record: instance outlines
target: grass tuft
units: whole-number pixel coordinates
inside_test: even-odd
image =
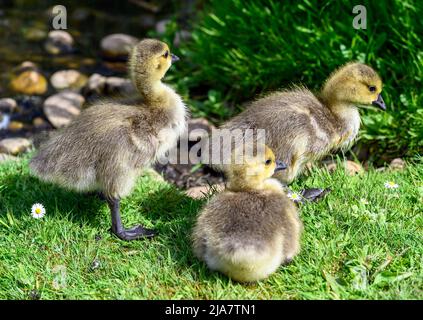
[[[189,198],[173,186],[147,175],[140,178],[133,194],[122,202],[124,224],[128,226],[140,222],[159,231],[159,235],[152,240],[125,242],[113,237],[109,232],[110,220],[107,206],[96,198],[70,192],[29,177],[26,158],[18,162],[11,162],[0,165],[0,299],[30,299],[38,296],[42,299],[423,299],[422,257],[423,167],[420,159],[401,172],[377,172],[373,170],[353,177],[347,176],[341,168],[330,175],[326,169],[315,169],[290,187],[296,191],[306,187],[330,187],[333,191],[321,202],[301,205],[301,216],[305,227],[300,255],[289,265],[281,268],[268,279],[252,285],[242,285],[208,269],[192,255],[189,237],[195,218],[204,202]],[[44,218],[37,220],[30,216],[31,205],[36,202],[43,203],[47,211]],[[399,184],[399,189],[385,189],[384,182],[392,180]],[[369,204],[361,203],[364,198]]]

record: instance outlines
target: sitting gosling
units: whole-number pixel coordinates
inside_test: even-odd
[[[381,95],[382,87],[382,81],[376,72],[370,67],[361,63],[348,63],[334,72],[327,80],[320,94],[316,96],[306,88],[298,87],[291,90],[279,91],[251,103],[249,107],[243,112],[227,122],[220,128],[229,130],[240,129],[265,129],[266,135],[265,143],[275,152],[276,157],[287,163],[288,169],[278,173],[275,177],[285,184],[290,184],[308,161],[320,159],[334,149],[348,149],[357,136],[360,124],[360,117],[357,107],[363,105],[374,105],[386,111],[385,104]]]
[[[123,226],[120,215],[120,199],[130,194],[136,179],[141,170],[163,155],[176,144],[178,137],[186,128],[186,109],[179,95],[161,81],[171,64],[180,59],[172,54],[165,43],[152,39],[145,39],[138,43],[132,50],[129,61],[129,73],[134,85],[141,96],[139,100],[127,99],[98,103],[86,109],[67,127],[60,131],[43,145],[36,156],[31,159],[30,166],[32,172],[42,180],[56,183],[64,187],[83,192],[99,191],[106,199],[111,210],[112,232],[121,239],[128,240],[154,236],[156,232],[139,225],[126,230]]]
[[[220,271],[238,282],[251,282],[266,278],[278,268],[281,264],[290,262],[299,251],[300,247],[299,243],[302,224],[298,216],[296,206],[285,194],[282,186],[277,180],[270,178],[275,172],[286,168],[285,164],[279,161],[275,161],[275,156],[269,148],[265,147],[265,157],[246,157],[244,163],[237,165],[232,162],[228,171],[228,186],[226,190],[212,198],[199,215],[198,219],[192,234],[194,252],[197,257],[205,262],[210,269]]]

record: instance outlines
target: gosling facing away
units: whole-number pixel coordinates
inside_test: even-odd
[[[272,151],[266,147],[264,157],[247,158],[245,162],[239,165],[231,164],[228,171],[228,186],[226,190],[213,197],[204,208],[199,215],[192,234],[193,250],[196,256],[207,264],[210,269],[222,272],[234,280],[241,282],[252,282],[266,278],[282,264],[290,262],[300,249],[300,236],[302,229],[302,224],[298,216],[296,206],[285,194],[282,185],[275,179],[269,178],[277,171],[285,169],[286,165],[279,161],[275,161],[275,157]]]
[[[67,188],[82,192],[98,191],[105,197],[111,210],[112,232],[122,239],[127,240],[153,236],[155,232],[140,225],[127,229],[123,227],[120,215],[120,199],[130,194],[141,170],[163,155],[176,144],[179,135],[185,130],[187,111],[179,95],[161,81],[173,61],[179,60],[170,51],[165,43],[152,39],[145,39],[138,43],[131,53],[128,66],[131,79],[140,95],[139,99],[123,99],[98,103],[86,109],[67,127],[60,131],[43,145],[30,162],[30,168],[33,174],[45,181],[52,182]]]
[[[275,177],[285,184],[289,184],[299,174],[307,161],[319,159],[333,150],[340,149],[346,149],[351,146],[358,133],[360,123],[359,106],[375,105],[386,111],[386,107],[381,95],[382,87],[382,81],[376,72],[370,67],[361,63],[349,63],[336,70],[326,81],[320,93],[316,96],[309,90],[303,87],[296,87],[291,90],[278,91],[251,103],[246,110],[220,127],[228,130],[265,129],[266,143],[275,153],[276,157],[288,165],[288,169],[278,173]]]

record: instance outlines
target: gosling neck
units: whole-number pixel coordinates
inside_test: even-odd
[[[336,120],[334,124],[336,129],[333,142],[335,146],[345,149],[349,147],[357,135],[360,127],[361,120],[359,112],[357,106],[351,102],[341,101],[333,94],[329,96],[328,91],[322,90],[321,101],[330,111]]]
[[[152,80],[147,77],[139,76],[133,79],[135,87],[143,99],[146,104],[153,105],[163,106],[167,105],[167,103],[169,98],[167,93],[168,87],[160,80]]]
[[[323,104],[334,114],[334,116],[345,123],[350,123],[353,119],[355,120],[359,118],[359,114],[357,106],[354,103],[345,101],[340,99],[336,96],[336,88],[331,84],[330,79],[326,84],[322,91],[320,95],[320,99]]]
[[[264,188],[264,183],[263,181],[253,177],[246,179],[242,177],[231,177],[228,184],[227,189],[231,191],[238,192],[245,192],[257,190],[263,190]]]

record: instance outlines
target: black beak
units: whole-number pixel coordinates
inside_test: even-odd
[[[385,111],[386,110],[386,106],[384,101],[381,95],[382,94],[379,94],[377,100],[373,101],[372,104],[373,105],[380,108],[381,109]]]
[[[171,62],[173,63],[180,60],[181,59],[177,56],[173,54],[171,54]]]
[[[276,166],[274,172],[275,172],[287,169],[287,165],[283,162],[279,160],[276,160]]]

